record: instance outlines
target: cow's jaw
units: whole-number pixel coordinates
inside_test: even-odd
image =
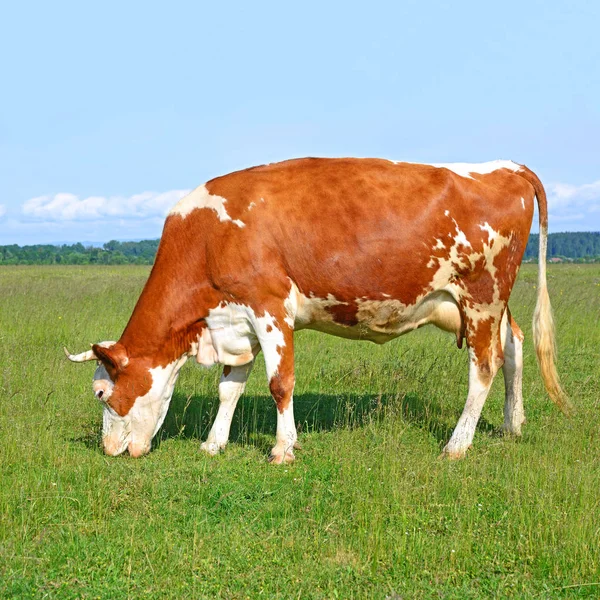
[[[114,456],[121,454],[127,449],[132,457],[140,457],[150,452],[151,442],[163,423],[166,416],[177,378],[181,368],[187,359],[187,354],[163,367],[156,367],[148,370],[152,382],[150,390],[143,396],[137,398],[127,415],[121,417],[108,405],[104,406],[103,427],[103,446],[105,453]]]

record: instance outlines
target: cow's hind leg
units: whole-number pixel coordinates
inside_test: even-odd
[[[275,464],[291,463],[295,458],[293,451],[297,441],[297,434],[294,420],[293,403],[293,392],[295,383],[294,364],[293,330],[285,320],[285,313],[281,312],[276,319],[268,314],[258,320],[256,331],[264,356],[270,391],[275,401],[277,409],[277,422],[276,443],[270,454],[269,461]]]
[[[467,316],[467,328],[466,335],[469,348],[469,387],[467,399],[464,409],[449,441],[443,451],[445,456],[454,459],[462,458],[472,443],[476,427],[495,375],[502,364],[503,357],[501,343],[500,329],[501,317],[488,316],[483,317],[481,312],[473,312],[471,316],[466,310]]]
[[[225,447],[228,441],[231,424],[233,416],[237,403],[245,388],[247,380],[253,365],[253,361],[247,364],[239,366],[225,366],[219,382],[219,397],[220,403],[217,415],[208,436],[207,440],[201,444],[201,449],[212,455],[216,455],[221,450]]]
[[[521,435],[521,426],[525,421],[522,391],[523,351],[523,333],[507,309],[503,321],[503,342],[504,358],[503,371],[505,383],[504,423],[503,428],[505,432],[515,435]]]

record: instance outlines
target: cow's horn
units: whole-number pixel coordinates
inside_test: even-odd
[[[83,362],[93,360],[98,360],[93,350],[89,350],[76,355],[70,354],[67,348],[63,347],[65,354],[70,361],[75,362]]]

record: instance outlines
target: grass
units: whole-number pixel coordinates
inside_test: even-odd
[[[513,294],[511,311],[526,333],[524,390],[527,422],[520,440],[500,436],[504,383],[497,377],[467,458],[455,463],[437,458],[463,407],[467,382],[467,358],[450,336],[428,327],[382,347],[305,332],[297,334],[295,407],[302,446],[294,465],[278,468],[266,463],[267,452],[274,441],[275,407],[267,392],[263,362],[258,363],[234,419],[230,446],[214,459],[198,451],[217,409],[217,370],[207,371],[190,364],[184,367],[167,418],[150,455],[140,460],[104,457],[99,448],[100,408],[91,393],[92,365],[71,365],[62,354],[62,344],[79,353],[92,341],[119,338],[147,275],[148,267],[4,267],[0,269],[0,597],[5,598],[508,598],[596,598],[600,596],[600,266],[550,265],[549,278],[558,331],[560,374],[578,410],[573,419],[564,418],[545,395],[533,354],[530,321],[535,300],[537,267],[525,264]]]

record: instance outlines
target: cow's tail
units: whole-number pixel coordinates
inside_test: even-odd
[[[546,267],[548,228],[548,211],[546,194],[540,179],[530,170],[525,167],[519,173],[531,183],[534,188],[538,203],[539,221],[539,241],[538,280],[537,301],[533,318],[533,332],[535,349],[539,366],[546,389],[553,402],[560,408],[563,413],[568,414],[572,413],[572,404],[563,389],[556,368],[556,348],[554,323],[547,285]]]

